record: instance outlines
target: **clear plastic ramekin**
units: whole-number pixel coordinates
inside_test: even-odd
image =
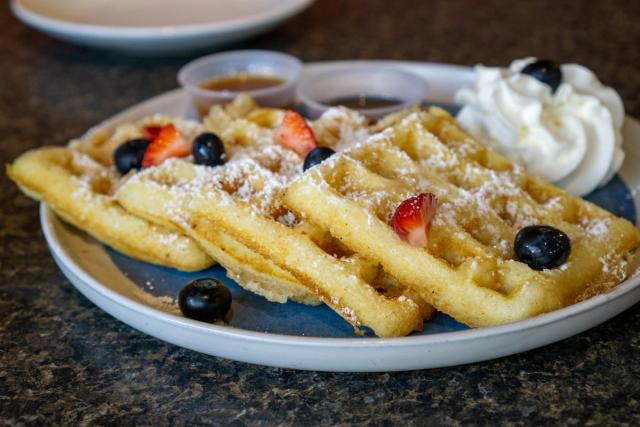
[[[297,95],[304,105],[307,115],[311,118],[316,118],[332,106],[327,103],[335,99],[364,96],[397,99],[399,103],[388,106],[376,108],[354,108],[370,119],[378,119],[388,114],[408,108],[423,100],[427,89],[427,82],[419,76],[407,71],[384,66],[363,64],[319,73],[303,79],[298,86]]]
[[[245,91],[257,101],[261,106],[282,107],[292,104],[294,99],[296,86],[302,70],[302,62],[293,56],[273,51],[259,50],[239,50],[205,56],[188,63],[179,70],[177,77],[179,84],[187,90],[197,111],[201,115],[205,115],[213,104],[228,103],[241,92],[234,91],[205,89],[199,85],[214,77],[231,75],[241,73],[263,75],[282,79],[283,83],[275,86]]]

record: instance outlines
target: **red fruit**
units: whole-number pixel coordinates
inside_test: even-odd
[[[276,133],[276,141],[277,143],[294,151],[304,158],[313,148],[317,147],[317,143],[313,133],[302,116],[294,111],[288,110],[285,114],[281,124]]]
[[[427,246],[428,235],[437,207],[437,197],[432,193],[422,193],[404,201],[397,207],[392,219],[392,225],[396,233],[404,240],[409,242],[412,246],[423,247]]]
[[[156,137],[159,133],[162,128],[162,126],[145,126],[143,130],[143,134],[145,138],[152,139]]]
[[[173,124],[167,124],[161,128],[146,150],[142,163],[142,168],[158,165],[168,158],[175,157],[182,157],[191,153],[191,145],[174,126]]]

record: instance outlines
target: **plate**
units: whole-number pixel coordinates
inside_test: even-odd
[[[162,0],[86,0],[80,1],[58,0],[11,0],[11,7],[15,15],[24,23],[55,37],[72,43],[145,55],[172,54],[217,47],[265,32],[311,5],[313,0]]]
[[[199,273],[186,273],[133,260],[108,248],[60,220],[43,204],[41,208],[41,223],[47,243],[56,262],[75,287],[98,306],[118,319],[147,334],[196,351],[240,361],[280,367],[330,371],[390,371],[440,367],[476,362],[508,355],[546,345],[584,331],[609,319],[640,300],[640,276],[634,276],[610,292],[556,311],[518,322],[494,327],[470,329],[443,314],[426,323],[424,332],[407,337],[382,339],[372,336],[357,337],[350,326],[326,306],[309,307],[294,303],[281,304],[271,303],[246,291],[225,277],[221,266]],[[189,279],[205,276],[219,277],[227,283],[234,297],[232,317],[227,325],[213,325],[183,318],[169,302]],[[632,167],[639,162],[640,123],[627,117],[624,128],[626,161],[618,176],[605,187],[589,195],[589,199],[635,222],[639,201],[635,190],[640,184],[640,169]],[[473,76],[471,68],[438,64],[401,62],[381,62],[409,70],[427,79],[430,89],[428,99],[452,109],[452,95],[459,87],[471,81]],[[194,115],[185,91],[177,89],[132,107],[99,125],[107,128],[157,112],[189,117]],[[362,63],[353,61],[310,64],[305,66],[305,74]]]

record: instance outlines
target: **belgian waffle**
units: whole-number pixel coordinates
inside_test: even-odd
[[[220,229],[206,218],[191,215],[185,205],[188,197],[198,189],[189,183],[196,179],[199,172],[207,171],[211,168],[192,165],[189,161],[175,159],[167,161],[163,164],[131,176],[122,183],[116,193],[119,203],[132,213],[156,223],[180,230],[195,240],[213,258],[226,268],[228,276],[236,281],[243,287],[274,302],[284,303],[289,299],[309,305],[316,305],[320,303],[313,293],[303,286],[290,274],[236,240],[233,236]]]
[[[640,233],[632,224],[527,173],[522,168],[477,142],[464,132],[451,116],[443,110],[432,108],[427,112],[398,115],[387,123],[390,127],[361,144],[316,166],[292,183],[285,192],[284,202],[297,216],[305,219],[340,241],[346,248],[380,265],[392,276],[438,309],[471,326],[488,326],[515,321],[563,307],[589,296],[608,290],[626,278],[629,273],[628,258],[640,242]],[[563,265],[555,269],[536,271],[515,258],[513,244],[517,231],[530,224],[549,224],[565,232],[571,239],[571,255]],[[399,238],[389,224],[395,209],[403,200],[422,192],[433,192],[440,202],[425,248],[414,247]],[[303,274],[306,269],[304,263],[290,262],[283,251],[276,263],[290,268],[293,274]]]
[[[243,287],[274,302],[285,302],[289,299],[309,305],[320,305],[320,300],[289,273],[241,243],[232,235],[221,230],[208,220],[190,215],[182,208],[178,198],[168,190],[177,182],[185,183],[194,178],[194,172],[199,168],[190,168],[188,160],[152,168],[142,174],[132,175],[117,193],[118,200],[131,213],[162,225],[180,230],[194,239],[217,261],[226,268],[228,275]],[[227,157],[248,162],[258,157],[272,165],[280,164],[280,175],[290,175],[298,173],[301,169],[302,160],[291,151],[278,147],[273,150],[275,129],[280,123],[284,114],[283,110],[268,108],[259,108],[251,98],[242,95],[226,106],[213,106],[203,120],[205,130],[213,132],[223,140]],[[366,121],[363,117],[345,110],[340,119],[319,121],[323,135],[338,141],[341,134],[366,133]]]
[[[122,208],[113,197],[113,191],[119,180],[118,174],[112,169],[96,161],[88,155],[72,149],[61,147],[45,147],[29,151],[22,155],[6,168],[8,176],[17,183],[23,192],[34,199],[43,201],[65,221],[87,232],[97,239],[123,253],[135,258],[149,262],[188,271],[202,270],[214,263],[193,240],[176,231],[152,223],[131,214]]]
[[[422,328],[423,320],[433,312],[415,292],[402,286],[382,270],[380,266],[347,249],[327,233],[297,218],[281,205],[281,191],[302,169],[302,159],[292,151],[274,143],[273,125],[278,123],[279,110],[234,110],[215,108],[204,121],[206,127],[216,132],[224,140],[228,158],[224,165],[212,168],[193,164],[181,159],[174,159],[131,176],[119,189],[117,195],[121,203],[141,215],[155,216],[159,222],[169,221],[196,238],[205,249],[210,245],[220,247],[216,232],[262,256],[270,277],[291,283],[300,284],[357,328],[367,326],[380,336],[401,336]],[[364,131],[362,119],[349,118],[349,112],[333,111],[312,125],[318,134],[335,147],[362,136]],[[145,194],[160,195],[161,204],[145,203]],[[279,260],[275,264],[268,260]]]
[[[188,227],[185,222],[177,225],[175,212],[170,218],[163,214],[163,206],[170,204],[159,189],[154,193],[144,192],[138,195],[130,184],[129,190],[115,192],[119,195],[117,204],[125,208],[124,212],[185,236],[209,258],[220,263],[227,268],[227,274],[244,287],[272,301],[285,302],[290,299],[306,304],[315,305],[321,302],[304,287],[298,284],[291,276],[277,268],[261,256],[243,246],[232,238],[203,221],[191,221]],[[146,127],[153,126],[160,127],[167,124],[173,124],[187,140],[191,141],[199,134],[207,129],[200,123],[175,117],[160,115],[154,115],[133,123],[126,123],[118,126],[112,131],[95,130],[89,133],[90,137],[86,137],[72,141],[69,145],[77,152],[85,153],[105,165],[111,166],[113,162],[113,153],[117,147],[125,141],[142,137]],[[224,117],[227,132],[234,130],[235,138],[230,146],[240,146],[239,138],[243,135],[251,135],[256,139],[264,138],[263,128],[243,118],[250,112],[254,112],[255,120],[259,121],[281,113],[280,110],[259,109],[249,97],[241,97],[220,111],[217,122],[221,122]],[[137,172],[130,172],[127,176],[121,177],[113,185],[114,190],[123,186]],[[176,175],[165,179],[180,180],[179,170],[172,170]],[[214,115],[219,108],[213,108]],[[156,166],[148,169],[155,170]]]

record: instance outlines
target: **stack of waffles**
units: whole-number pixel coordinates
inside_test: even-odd
[[[213,107],[202,123],[157,116],[107,132],[95,131],[63,148],[45,148],[26,153],[9,167],[9,174],[28,195],[44,200],[63,218],[130,256],[185,270],[197,270],[218,261],[240,285],[277,303],[292,300],[307,304],[325,303],[360,332],[367,327],[380,337],[404,336],[418,330],[437,309],[473,327],[511,322],[554,310],[614,287],[630,274],[629,258],[640,242],[640,234],[632,224],[546,183],[469,137],[448,113],[436,108],[404,111],[371,125],[356,113],[343,108],[331,109],[316,121],[308,124],[317,144],[338,152],[323,162],[303,171],[304,150],[282,143],[278,136],[285,111],[257,107],[250,98],[240,97],[230,105]],[[175,157],[120,177],[112,166],[113,150],[124,141],[140,137],[150,124],[161,125],[169,121],[188,139],[203,131],[214,132],[224,142],[225,163],[214,167],[195,164],[190,157]],[[569,235],[572,250],[566,262],[554,269],[536,270],[517,260],[513,241],[523,226],[548,224]],[[406,200],[426,192],[439,201],[424,244],[418,247],[400,236],[391,224],[395,211]]]

